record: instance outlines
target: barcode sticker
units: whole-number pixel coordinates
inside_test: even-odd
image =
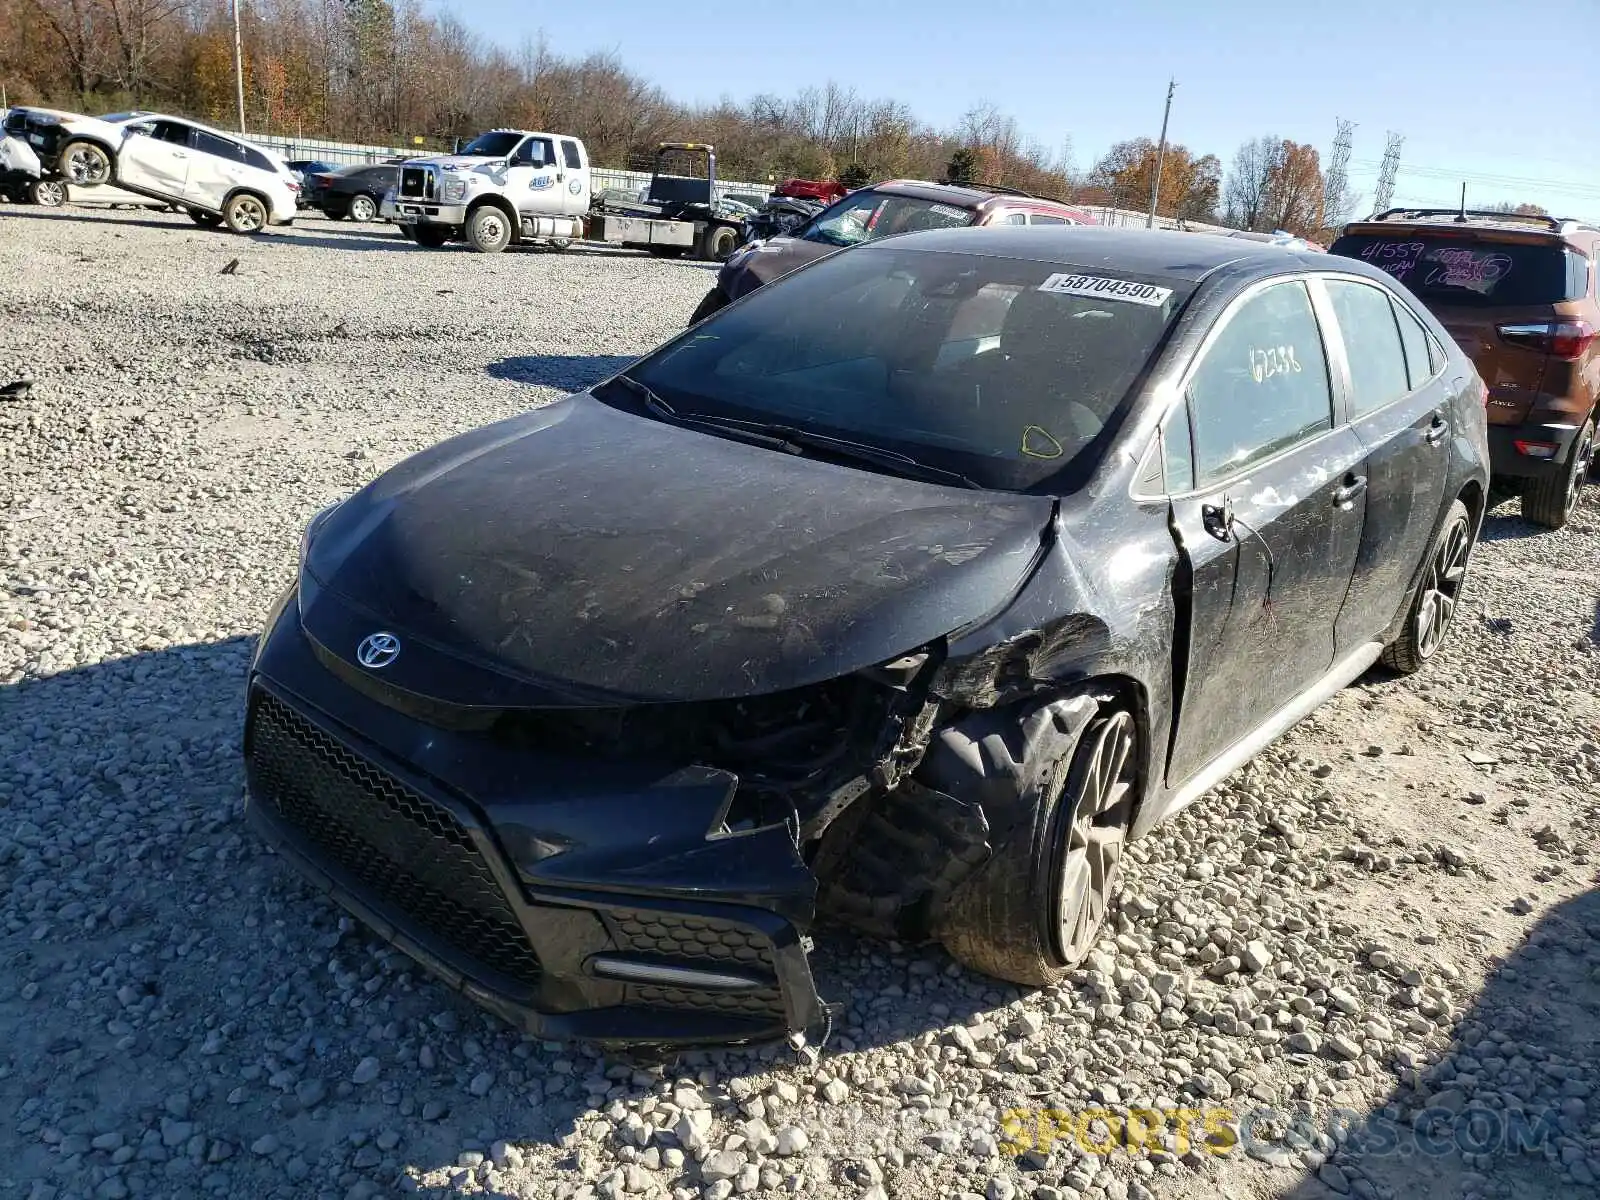
[[[1071,273],[1058,273],[1050,276],[1038,289],[1045,292],[1125,301],[1153,307],[1163,305],[1172,296],[1172,289],[1122,279]]]

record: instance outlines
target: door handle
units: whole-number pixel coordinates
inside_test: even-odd
[[[1366,491],[1368,482],[1366,476],[1357,476],[1352,474],[1346,476],[1344,484],[1334,492],[1333,498],[1335,506],[1342,510],[1348,510],[1353,507],[1353,502]]]
[[[1449,426],[1441,414],[1436,412],[1430,425],[1424,436],[1425,442],[1429,445],[1439,445],[1449,433]]]

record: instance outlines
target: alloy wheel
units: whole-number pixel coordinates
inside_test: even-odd
[[[1431,657],[1441,645],[1453,619],[1464,580],[1471,547],[1470,525],[1465,517],[1458,517],[1446,532],[1429,566],[1416,616],[1418,652],[1423,659]]]
[[[233,227],[240,232],[257,232],[265,225],[265,212],[261,202],[252,197],[244,196],[235,201]]]
[[[360,222],[370,222],[376,215],[376,207],[369,197],[362,195],[354,198],[350,205],[350,215],[353,220]]]
[[[104,153],[91,146],[80,144],[71,149],[65,160],[65,173],[71,183],[87,186],[103,183],[109,176],[109,162]]]
[[[1134,721],[1128,713],[1118,710],[1089,731],[1093,740],[1078,770],[1069,777],[1068,792],[1061,800],[1071,818],[1062,838],[1056,911],[1057,949],[1064,962],[1074,963],[1084,958],[1098,934],[1119,876],[1121,855],[1128,828],[1136,782]]]
[[[1593,449],[1594,433],[1592,425],[1586,425],[1581,435],[1582,439],[1574,449],[1573,461],[1568,480],[1565,509],[1569,516],[1577,506],[1583,484],[1590,472]]]

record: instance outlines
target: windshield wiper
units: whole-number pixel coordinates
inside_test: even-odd
[[[610,381],[620,384],[640,397],[648,411],[664,420],[677,425],[702,427],[730,434],[739,440],[792,453],[800,453],[800,448],[783,438],[766,433],[750,423],[733,422],[727,419],[705,414],[680,412],[643,383],[624,374],[615,377]]]
[[[982,490],[982,485],[969,477],[954,471],[923,462],[910,455],[883,447],[788,425],[716,416],[707,416],[700,419],[762,435],[788,444],[794,454],[810,449],[843,458],[883,466],[933,481],[949,482],[969,489]]]
[[[883,447],[786,425],[703,413],[681,413],[642,382],[620,374],[613,379],[639,396],[650,411],[668,421],[731,433],[745,440],[798,455],[811,450],[858,462],[866,462],[932,481],[946,482],[974,490],[982,490],[982,485],[969,477],[957,472],[925,463],[907,454]]]

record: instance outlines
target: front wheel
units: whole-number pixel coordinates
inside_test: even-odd
[[[364,195],[357,195],[350,201],[347,212],[349,217],[354,221],[363,223],[372,221],[376,218],[378,210],[376,203],[371,197]]]
[[[450,231],[448,227],[433,225],[419,225],[412,226],[414,241],[423,248],[434,249],[442,248],[450,238]]]
[[[469,214],[465,231],[468,242],[475,250],[485,253],[497,253],[502,251],[511,243],[513,231],[509,218],[494,205],[485,204]]]
[[[112,163],[108,152],[98,144],[81,140],[68,143],[61,152],[59,164],[61,174],[65,176],[67,182],[77,186],[86,187],[98,186],[109,182],[112,175]]]
[[[36,180],[29,183],[28,196],[32,203],[45,207],[54,208],[62,207],[66,200],[66,186],[61,180]]]
[[[262,231],[268,222],[268,210],[265,202],[258,196],[248,193],[240,193],[228,200],[223,209],[223,219],[230,231],[236,234],[253,234]]]
[[[1383,650],[1381,660],[1385,666],[1401,674],[1414,674],[1438,652],[1451,626],[1460,601],[1468,564],[1474,545],[1474,532],[1470,515],[1464,503],[1458,499],[1452,505],[1439,532],[1431,545],[1423,576],[1398,637]]]
[[[1566,525],[1576,509],[1581,490],[1589,475],[1594,446],[1595,426],[1592,417],[1580,430],[1559,470],[1552,476],[1535,480],[1528,484],[1523,497],[1523,515],[1535,523],[1551,529],[1560,529]]]
[[[982,973],[1024,985],[1041,986],[1057,982],[1089,953],[1099,936],[1120,880],[1120,860],[1138,799],[1140,776],[1137,729],[1132,715],[1111,699],[1082,696],[1035,710],[1012,737],[987,739],[966,767],[981,766],[984,778],[971,781],[989,816],[996,844],[987,862],[952,891],[935,918],[935,932],[954,959]]]

